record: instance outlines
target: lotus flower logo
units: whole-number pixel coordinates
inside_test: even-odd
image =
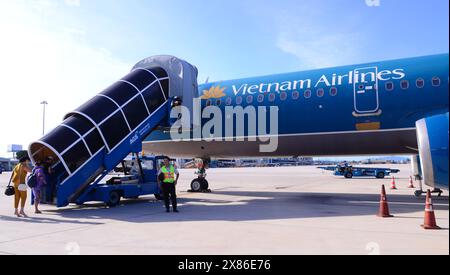
[[[213,86],[208,90],[204,90],[203,93],[204,93],[202,97],[201,95],[201,99],[216,99],[225,97],[226,95],[224,92],[226,88],[226,87],[221,88],[220,85],[218,86]]]

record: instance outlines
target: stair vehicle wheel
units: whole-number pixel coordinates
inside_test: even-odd
[[[353,173],[349,172],[348,171],[345,175],[345,178],[350,179],[354,178],[353,177]]]
[[[109,201],[108,199],[107,205],[110,207],[114,207],[118,205],[120,203],[121,197],[120,193],[117,191],[111,191],[109,195]]]
[[[418,191],[414,191],[416,192],[414,193],[417,198],[418,196],[418,198],[422,196],[423,192],[420,190],[416,190]]]
[[[384,179],[385,177],[385,173],[383,172],[378,172],[376,177],[379,179]]]

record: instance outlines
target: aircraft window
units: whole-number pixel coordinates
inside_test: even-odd
[[[236,97],[236,105],[241,105],[243,100],[241,96],[237,96],[239,97]]]
[[[212,105],[212,101],[211,100],[207,100],[206,105],[207,106],[211,106]]]
[[[292,93],[292,99],[294,100],[298,100],[300,96],[300,93],[297,91],[296,91]]]
[[[257,100],[260,104],[261,103],[263,102],[265,97],[264,94],[259,94],[257,98]]]
[[[386,90],[389,91],[393,91],[394,89],[394,83],[392,82],[387,82],[386,85]]]
[[[401,81],[401,87],[404,91],[405,90],[409,88],[409,81],[405,80]]]
[[[270,102],[274,102],[276,97],[275,94],[271,93],[269,96],[269,100]]]
[[[441,85],[441,81],[439,77],[433,77],[432,81],[432,85],[435,87],[439,87]]]
[[[317,96],[319,97],[323,97],[325,92],[324,93],[324,89],[318,89],[317,92]]]
[[[246,102],[247,100],[247,104],[252,104],[253,102],[253,97],[254,96],[250,95],[248,96]]]
[[[304,96],[306,98],[311,98],[312,93],[311,90],[310,91],[309,89],[305,91]]]
[[[424,79],[420,78],[416,80],[416,84],[417,88],[424,88],[425,84],[425,83]]]
[[[216,106],[221,106],[222,104],[222,100],[218,99],[217,101],[216,99]]]
[[[226,100],[226,105],[228,106],[232,105],[232,98],[230,97],[229,96]]]
[[[287,98],[287,93],[286,92],[282,92],[280,95],[280,99],[283,101],[285,101]]]
[[[338,93],[338,91],[336,87],[332,87],[330,90],[330,95],[332,96],[336,96]]]

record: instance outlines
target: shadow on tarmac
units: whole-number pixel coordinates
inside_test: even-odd
[[[100,204],[93,204],[46,211],[52,212],[66,219],[77,220],[77,219],[90,220],[107,219],[138,223],[177,222],[190,221],[250,221],[334,217],[346,217],[372,215],[375,217],[379,209],[380,196],[372,194],[350,194],[316,193],[232,191],[215,191],[211,194],[221,195],[221,200],[211,199],[192,198],[185,196],[178,199],[180,213],[165,213],[163,202],[150,199],[124,200],[118,207],[107,208]],[[411,195],[403,195],[389,194],[388,199],[391,212],[398,218],[423,218],[422,213],[425,207],[425,197],[417,198]],[[442,197],[433,197],[434,206],[436,211],[449,211],[448,196]],[[421,213],[414,216],[401,216],[403,215],[416,212]],[[230,199],[225,198],[230,195]]]
[[[30,214],[28,218],[23,218],[25,217],[20,218],[15,216],[6,216],[0,215],[0,221],[15,222],[24,222],[28,223],[45,224],[59,224],[66,223],[70,224],[91,225],[99,225],[104,223],[94,222],[88,222],[77,220],[68,220],[56,219],[45,217],[41,215],[37,216],[33,214],[33,216]]]

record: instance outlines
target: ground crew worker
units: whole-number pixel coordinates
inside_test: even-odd
[[[163,192],[164,199],[166,208],[166,212],[170,212],[170,201],[172,202],[173,212],[178,213],[177,204],[176,191],[176,187],[179,177],[179,172],[174,166],[170,164],[170,158],[165,156],[164,161],[164,165],[160,169],[158,173],[161,177],[158,176],[158,183]]]

